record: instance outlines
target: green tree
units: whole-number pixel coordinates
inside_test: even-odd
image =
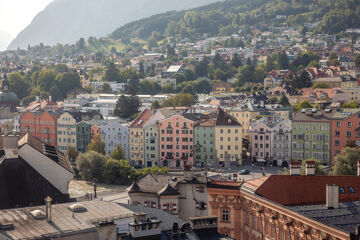
[[[340,154],[336,155],[334,159],[334,163],[333,170],[331,173],[333,175],[356,175],[357,173],[357,163],[360,159],[360,149],[356,148],[345,147]]]
[[[280,52],[279,52],[277,56],[277,62],[280,69],[288,69],[289,67],[289,62],[288,57],[285,51],[284,50]]]
[[[114,111],[114,116],[125,118],[128,118],[137,113],[139,108],[141,105],[139,98],[135,95],[132,95],[128,97],[123,95],[118,99]]]
[[[315,83],[312,87],[314,89],[320,88],[327,89],[331,87],[326,83],[323,83],[317,82],[319,83]]]
[[[283,105],[284,106],[289,106],[290,105],[288,97],[286,95],[282,95],[280,99],[279,100],[279,104]]]
[[[115,66],[114,62],[109,62],[106,66],[106,67],[103,77],[102,75],[103,81],[111,82],[113,81],[120,82],[124,82],[126,81],[122,81],[121,76],[120,78],[120,73],[119,69]]]
[[[95,179],[101,181],[102,179],[102,175],[106,160],[105,156],[97,152],[93,151],[91,151],[84,153],[80,153],[76,160],[76,165],[80,175],[83,179],[87,181],[91,181]]]
[[[160,105],[163,107],[178,107],[185,106],[189,107],[195,104],[195,99],[193,95],[188,93],[181,93],[164,100],[163,103]]]
[[[342,108],[358,108],[359,106],[359,104],[357,102],[353,101],[351,102],[347,102],[342,104],[341,107]]]
[[[57,84],[59,88],[62,92],[63,93],[63,97],[66,97],[67,93],[72,90],[76,88],[81,88],[81,86],[80,77],[78,73],[70,72],[66,72],[66,73],[58,75],[56,79],[57,79]]]
[[[99,133],[98,135],[94,136],[87,148],[87,152],[92,151],[96,152],[100,154],[104,155],[106,154],[105,149],[105,144],[103,140],[102,141],[101,137]]]
[[[160,104],[156,99],[153,103],[152,101],[151,108],[152,109],[157,109],[161,108]]]
[[[328,60],[328,65],[331,66],[339,66],[340,64],[339,59],[338,61],[338,56],[335,52],[331,52],[329,55]]]
[[[67,65],[63,64],[57,64],[54,69],[56,73],[64,73],[68,71],[68,69]]]
[[[75,147],[69,146],[71,147],[68,147],[67,151],[67,155],[70,161],[75,161],[78,156],[78,153]]]
[[[355,65],[358,67],[360,67],[360,53],[358,53],[355,57]]]
[[[241,59],[237,53],[235,53],[232,57],[231,61],[231,65],[236,68],[240,68],[238,67],[242,66],[242,63]]]
[[[278,101],[279,100],[275,97],[271,97],[269,100],[269,103],[272,104],[276,104]]]
[[[110,155],[111,157],[112,158],[118,160],[125,160],[126,154],[125,155],[125,150],[119,145],[117,145],[114,151],[112,151]]]
[[[39,74],[38,78],[38,82],[40,89],[40,90],[48,92],[46,91],[48,91],[54,86],[55,82],[56,75],[54,70],[47,69],[49,70],[42,70]]]
[[[294,110],[296,111],[300,111],[301,109],[308,108],[313,108],[313,105],[308,102],[309,101],[304,100],[294,106]]]
[[[112,89],[110,85],[111,84],[105,83],[100,87],[102,88],[99,88],[98,92],[101,93],[109,94],[113,93]]]
[[[9,87],[9,89],[13,92],[21,99],[25,98],[29,93],[30,87],[29,83],[25,80],[25,77],[21,76],[21,74],[17,72],[13,72],[8,75]]]

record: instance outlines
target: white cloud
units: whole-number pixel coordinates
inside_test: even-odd
[[[29,24],[35,15],[46,7],[52,0],[0,0],[0,30],[4,31],[10,34],[15,37],[15,36]]]

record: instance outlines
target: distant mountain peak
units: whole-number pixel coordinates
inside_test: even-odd
[[[58,43],[69,44],[74,43],[82,37],[86,39],[91,36],[98,37],[104,37],[112,32],[119,27],[125,24],[136,20],[172,10],[184,10],[219,1],[221,0],[150,0],[91,0],[53,0],[44,10],[37,14],[30,24],[22,31],[18,35],[11,43],[8,48],[9,50],[19,48],[26,49],[28,45],[36,45],[42,43],[46,45],[54,45]]]

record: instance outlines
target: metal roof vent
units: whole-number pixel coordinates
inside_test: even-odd
[[[73,212],[84,212],[88,210],[81,204],[77,203],[72,205],[71,205],[68,207],[70,211],[71,210]]]
[[[44,212],[41,210],[34,210],[30,212],[32,213],[31,214],[33,218],[38,219],[45,219],[47,217],[45,213],[46,212]]]

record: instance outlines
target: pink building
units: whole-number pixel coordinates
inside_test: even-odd
[[[255,160],[260,162],[265,160],[268,164],[269,163],[271,154],[271,135],[272,129],[266,123],[265,119],[261,119],[256,122],[250,126],[250,134],[251,150],[251,154],[252,160]]]
[[[193,165],[193,131],[194,125],[196,118],[196,114],[185,114],[183,115],[175,115],[160,121],[159,122],[159,132],[160,162],[161,166],[167,166],[171,168],[182,168],[186,165],[189,164]]]

